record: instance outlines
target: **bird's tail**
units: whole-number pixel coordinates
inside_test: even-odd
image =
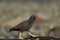
[[[13,29],[10,29],[9,32],[13,31]]]

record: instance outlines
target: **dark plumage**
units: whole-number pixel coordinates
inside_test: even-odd
[[[29,19],[20,23],[14,27],[9,30],[10,31],[21,31],[19,32],[29,31],[29,30],[32,26],[34,22],[35,21],[39,22],[41,20],[34,15],[32,15]]]

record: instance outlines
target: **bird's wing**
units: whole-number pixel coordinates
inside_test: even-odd
[[[13,28],[17,29],[24,28],[27,26],[28,26],[28,20],[27,20],[25,21],[24,21],[18,24]]]

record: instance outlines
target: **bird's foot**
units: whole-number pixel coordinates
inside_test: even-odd
[[[23,39],[25,38],[19,37],[19,39]]]

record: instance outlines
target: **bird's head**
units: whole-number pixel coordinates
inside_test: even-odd
[[[29,20],[32,21],[40,22],[42,20],[35,15],[32,15]]]

